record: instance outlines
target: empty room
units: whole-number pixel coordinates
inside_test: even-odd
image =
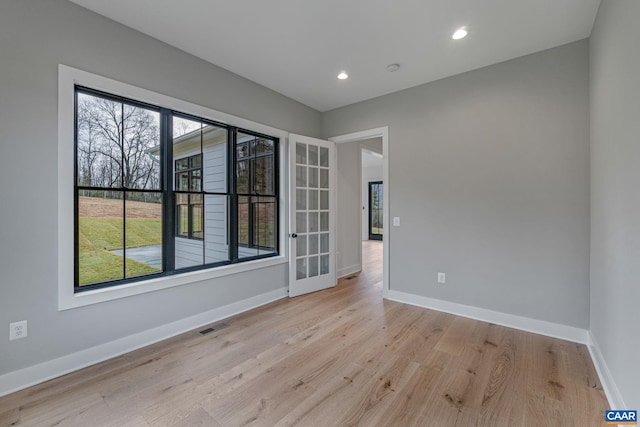
[[[335,1],[1,0],[0,9],[0,315],[0,426],[492,426],[593,426],[637,423],[640,339],[640,106],[639,2],[635,0],[514,0]]]

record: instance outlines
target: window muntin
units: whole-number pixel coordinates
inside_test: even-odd
[[[141,280],[150,275],[164,275],[278,255],[277,222],[278,218],[276,161],[278,139],[215,123],[206,120],[76,86],[76,240],[75,287],[76,291]],[[231,184],[237,175],[234,147],[239,136],[245,138],[246,147],[252,154],[247,158],[254,169],[256,159],[262,157],[272,159],[272,164],[262,160],[259,184],[255,184],[255,172],[247,177],[247,191],[253,196],[269,186],[270,201],[250,200],[254,218],[245,232],[247,245],[253,244],[254,251],[247,253],[242,246],[238,214],[241,203],[238,188]],[[101,211],[86,200],[93,195],[112,206],[108,217],[94,216]],[[109,223],[96,228],[101,246],[96,246],[95,236],[87,242],[85,231],[95,229],[95,222]],[[101,112],[87,108],[87,102],[103,104]],[[191,242],[189,246],[181,246],[181,242]]]

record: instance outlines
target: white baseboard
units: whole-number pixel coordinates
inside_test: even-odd
[[[426,297],[392,290],[389,290],[386,299],[449,313],[473,319],[487,322],[542,335],[563,339],[569,341],[590,345],[590,335],[588,330],[520,316],[495,311]]]
[[[362,268],[361,264],[355,264],[338,270],[337,273],[338,278],[341,278],[361,271],[363,269]]]
[[[611,407],[608,409],[618,409],[620,410],[627,409],[621,394],[610,372],[597,342],[591,333],[589,332],[591,343],[588,348],[596,370],[602,384],[606,396]]]
[[[229,317],[288,296],[288,288],[281,288],[221,307],[148,330],[128,336],[55,359],[9,373],[0,375],[0,397],[83,368],[126,353],[188,331]]]

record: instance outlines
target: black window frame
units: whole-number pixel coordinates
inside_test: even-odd
[[[74,293],[144,281],[153,278],[173,276],[193,271],[210,269],[221,266],[274,257],[280,255],[280,164],[280,142],[279,138],[186,113],[180,111],[143,102],[79,85],[74,85]],[[87,190],[104,191],[108,188],[78,185],[78,93],[90,95],[133,106],[160,112],[160,190],[118,188],[125,200],[127,192],[154,192],[162,194],[162,271],[139,276],[80,285],[79,280],[79,199],[80,191]],[[185,118],[200,121],[204,124],[226,129],[227,133],[227,154],[226,158],[227,178],[227,192],[218,194],[227,196],[227,240],[229,255],[229,260],[175,269],[175,238],[185,238],[178,235],[176,195],[180,193],[174,186],[177,178],[173,156],[173,117]],[[242,258],[238,256],[238,236],[239,232],[238,207],[239,194],[236,187],[236,171],[237,163],[236,143],[238,133],[266,139],[273,141],[273,195],[250,194],[254,197],[268,197],[273,199],[275,214],[275,220],[273,233],[275,245],[270,252]],[[201,190],[204,184],[204,158],[201,158]],[[203,220],[203,240],[206,235],[206,226]],[[204,196],[205,192],[201,191],[203,201],[203,216],[204,214]],[[126,217],[126,211],[123,210],[123,224]],[[190,235],[193,228],[189,225]],[[191,223],[191,207],[189,213]],[[254,234],[252,229],[250,235]]]

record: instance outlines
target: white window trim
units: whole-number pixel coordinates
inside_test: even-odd
[[[58,248],[58,310],[60,311],[132,296],[177,286],[190,284],[225,276],[288,263],[288,250],[286,229],[288,210],[286,157],[288,140],[288,132],[207,108],[202,106],[147,90],[74,68],[59,64],[58,71]],[[279,166],[280,170],[279,213],[279,256],[174,275],[76,293],[74,288],[74,97],[74,85],[79,85],[128,98],[167,108],[279,138]]]

